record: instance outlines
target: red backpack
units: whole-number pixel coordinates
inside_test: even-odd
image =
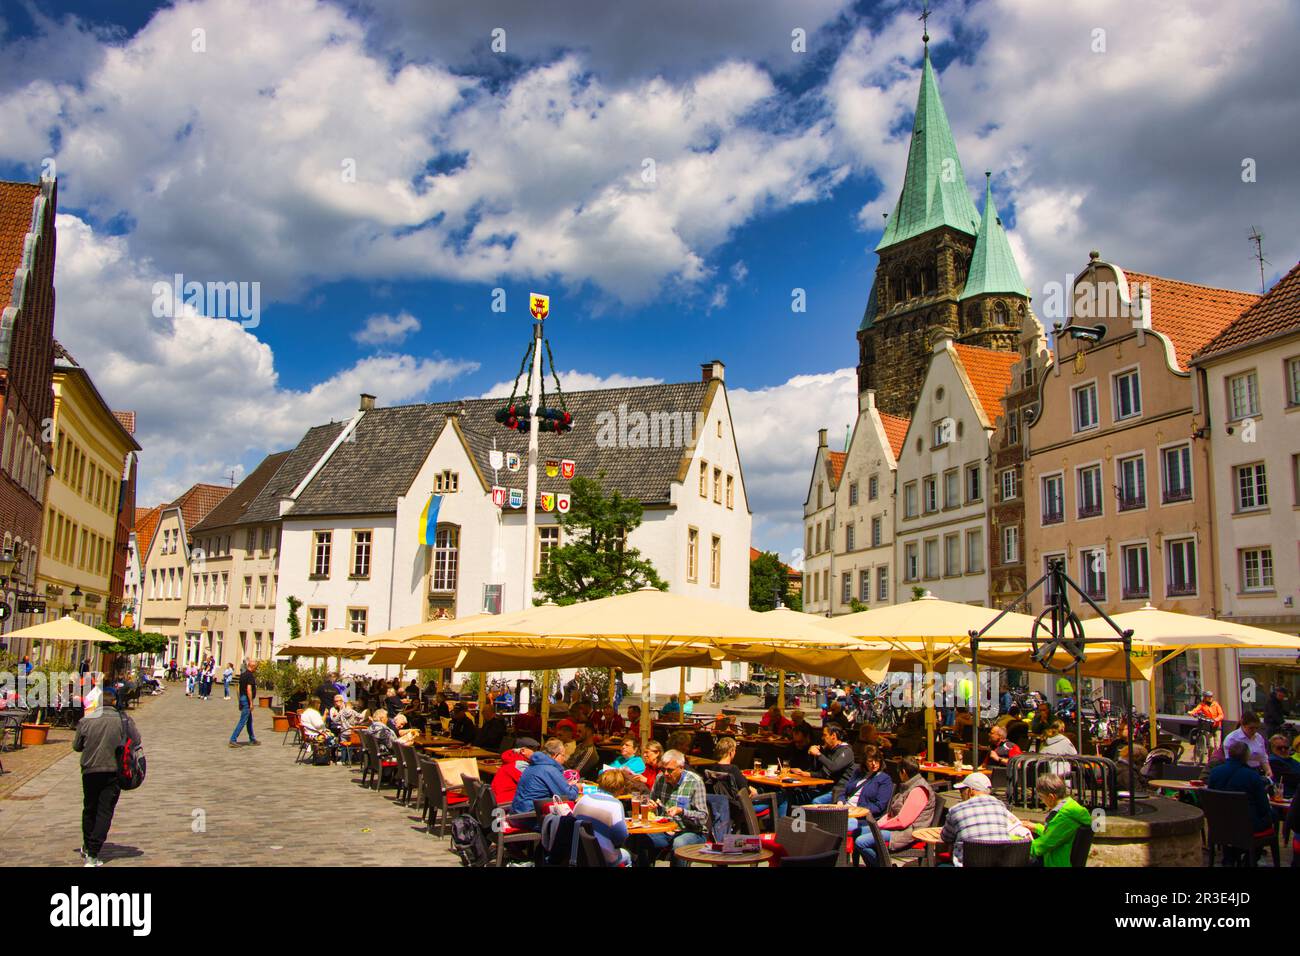
[[[146,773],[146,762],[142,747],[133,743],[133,738],[138,737],[132,719],[124,713],[120,713],[124,742],[115,748],[117,781],[122,790],[132,790],[142,786]]]

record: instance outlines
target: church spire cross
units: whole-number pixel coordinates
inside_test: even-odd
[[[923,9],[921,14],[918,18],[923,24],[923,43],[928,44],[930,37],[928,33],[928,19],[932,14],[929,8],[928,0],[923,5]]]

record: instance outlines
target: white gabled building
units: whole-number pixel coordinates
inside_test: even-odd
[[[523,608],[524,509],[498,508],[492,501],[492,485],[526,490],[527,434],[505,429],[493,419],[505,399],[379,408],[366,396],[350,421],[311,428],[249,510],[257,515],[273,503],[282,525],[275,618],[278,645],[287,637],[288,597],[300,599],[303,632],[342,627],[370,634],[425,620]],[[546,461],[574,460],[576,475],[602,479],[604,488],[641,501],[644,521],[628,538],[675,592],[747,607],[751,519],[720,361],[705,364],[701,381],[570,393],[564,398],[576,424],[568,435],[540,435],[538,493],[566,493],[568,480],[546,475]],[[548,551],[562,543],[555,513],[539,510],[533,542],[535,568],[544,567]],[[431,494],[442,495],[434,547],[419,540],[420,516]],[[492,449],[520,455],[520,470],[492,472]],[[711,686],[715,672],[698,670],[689,676],[694,691]],[[657,677],[659,690],[676,689],[679,676],[674,672]]]

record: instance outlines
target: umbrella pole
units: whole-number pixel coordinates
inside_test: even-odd
[[[682,666],[679,670],[679,687],[678,704],[679,706],[678,719],[684,723],[686,716],[686,668]]]
[[[780,669],[778,673],[778,704],[783,714],[786,707],[786,670]]]
[[[643,637],[643,642],[641,662],[642,666],[641,701],[641,708],[642,712],[639,730],[641,747],[643,754],[649,741],[650,735],[651,708],[652,704],[650,658],[648,637]]]
[[[616,668],[610,667],[608,670],[609,675],[608,680],[608,701],[611,711],[617,712],[615,704],[616,698]]]
[[[541,728],[540,732],[543,743],[547,736],[549,725],[550,702],[552,679],[552,670],[544,670],[541,706]]]
[[[478,672],[478,714],[480,728],[482,725],[483,715],[487,697],[487,676],[486,672]]]
[[[1150,748],[1153,749],[1157,746],[1158,732],[1156,714],[1156,693],[1155,682],[1157,674],[1157,669],[1153,664],[1148,682],[1149,728],[1149,736]]]
[[[926,656],[925,661],[928,686],[926,693],[926,712],[925,716],[927,743],[927,759],[932,763],[935,758],[935,729],[936,723],[935,702],[934,698],[937,679],[934,668],[934,660],[932,642],[927,639],[926,644]]]
[[[972,738],[972,754],[971,763],[973,768],[977,768],[979,764],[979,738],[981,707],[981,687],[979,678],[978,655],[978,641],[972,641],[973,693],[973,715]]]

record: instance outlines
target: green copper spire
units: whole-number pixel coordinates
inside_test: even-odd
[[[975,234],[979,216],[971,200],[930,60],[927,45],[924,53],[922,79],[917,104],[903,188],[894,211],[877,246],[877,251],[941,226],[948,226],[971,235]]]
[[[981,294],[1008,293],[1023,296],[1028,294],[992,198],[991,189],[991,173],[986,171],[986,190],[983,213],[971,259],[965,288],[960,297],[962,301]]]

